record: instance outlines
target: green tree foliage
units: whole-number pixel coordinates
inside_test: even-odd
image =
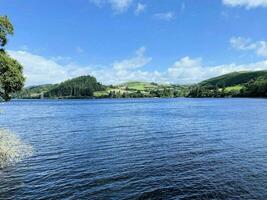
[[[202,98],[211,98],[209,97],[216,98],[225,97],[226,95],[224,89],[217,87],[219,86],[213,87],[208,87],[198,86],[194,86],[196,87],[191,87],[191,88],[187,96],[187,97]]]
[[[13,93],[22,89],[25,80],[22,73],[23,69],[23,68],[17,61],[12,58],[5,52],[4,47],[6,45],[7,41],[7,35],[9,34],[13,35],[13,27],[9,20],[6,16],[0,16],[0,46],[2,47],[0,50],[0,99],[6,101],[10,100],[11,96],[11,93]]]
[[[7,35],[13,35],[14,31],[13,25],[11,23],[7,16],[0,16],[0,46],[4,47],[6,45],[7,41]]]
[[[97,91],[101,91],[105,89],[105,87],[98,82],[97,81],[94,77],[87,75],[89,76],[82,76],[69,80],[63,82],[57,85],[53,88],[44,94],[45,97],[50,98],[80,98],[93,97],[94,92]]]
[[[243,89],[241,89],[240,94],[239,96],[248,97],[267,97],[267,79],[260,78],[255,81],[252,81],[246,84],[245,85]]]

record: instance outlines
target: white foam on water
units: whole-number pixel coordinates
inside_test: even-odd
[[[18,136],[11,132],[3,129],[0,129],[0,169],[9,166],[13,165],[27,157],[31,156],[33,151],[31,146],[24,143],[22,141]]]

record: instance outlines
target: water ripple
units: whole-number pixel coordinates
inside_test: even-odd
[[[0,170],[0,199],[131,199],[258,199],[267,199],[267,122],[267,101],[263,99],[134,99],[130,100],[107,100],[15,101],[2,105],[6,113],[0,117],[0,126],[16,132],[20,138],[32,145],[35,151],[34,155],[26,158],[18,163]]]

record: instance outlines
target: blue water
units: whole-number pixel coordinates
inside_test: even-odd
[[[13,166],[0,170],[0,199],[172,199],[267,199],[267,99],[180,99],[92,100],[29,100],[14,101],[1,105],[0,126],[15,132],[27,143],[34,147],[34,155]]]

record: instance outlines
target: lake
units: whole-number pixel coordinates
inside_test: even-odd
[[[33,147],[34,155],[12,166],[0,170],[0,199],[236,199],[267,199],[267,99],[191,99],[179,98],[177,99],[114,99],[92,100],[18,100],[0,105],[0,127],[9,129]]]

